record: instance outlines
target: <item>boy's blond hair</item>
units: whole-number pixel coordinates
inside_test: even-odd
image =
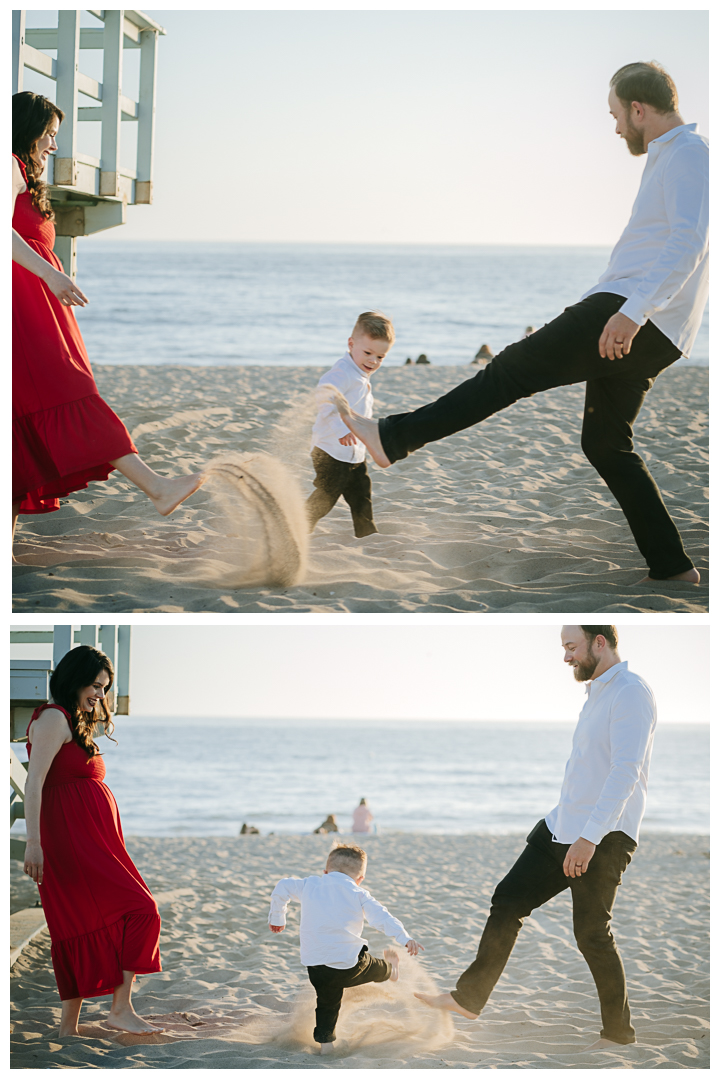
[[[361,333],[375,340],[386,340],[391,346],[395,341],[395,332],[391,320],[380,311],[370,311],[359,314],[351,335]]]
[[[350,843],[335,843],[329,854],[326,865],[326,869],[342,872],[354,878],[364,874],[367,866],[367,856],[365,851],[357,845]]]

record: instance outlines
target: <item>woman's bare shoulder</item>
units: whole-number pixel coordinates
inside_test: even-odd
[[[64,734],[68,737],[62,741],[70,741],[72,736],[67,717],[60,707],[50,703],[32,723],[29,730],[30,742],[40,734],[57,735]]]

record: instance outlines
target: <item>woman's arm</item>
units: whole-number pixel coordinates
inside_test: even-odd
[[[32,752],[30,758],[24,798],[27,839],[24,866],[24,871],[38,884],[42,883],[43,867],[43,854],[40,842],[40,815],[43,785],[48,771],[55,757],[63,744],[70,741],[71,737],[66,717],[57,709],[51,708],[44,711],[32,725]]]
[[[88,301],[69,276],[58,270],[29,246],[13,228],[12,233],[12,260],[42,279],[59,301],[67,306],[84,306]],[[12,210],[13,216],[17,196],[22,193],[26,187],[17,161],[13,156],[12,161]]]

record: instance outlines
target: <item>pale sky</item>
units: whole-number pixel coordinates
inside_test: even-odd
[[[560,624],[506,626],[470,624],[462,625],[306,625],[134,626],[132,635],[131,713],[138,716],[161,715],[271,719],[377,719],[576,720],[586,695],[565,664],[560,644]],[[640,625],[619,623],[620,656],[651,685],[658,703],[659,722],[709,722],[709,629],[701,626]],[[27,657],[29,646],[13,646],[13,655]]]
[[[178,239],[268,241],[559,244],[614,244],[628,218],[646,158],[633,158],[615,132],[607,105],[608,82],[615,69],[630,61],[656,59],[667,68],[678,85],[682,117],[708,132],[708,12],[673,10],[372,11],[152,10],[145,12],[168,30],[160,42],[154,206],[130,208],[127,226],[98,234],[102,240]],[[137,54],[125,51],[125,93],[134,96]],[[27,73],[26,88],[52,95],[52,83]],[[29,11],[28,26],[49,25],[47,14]],[[82,52],[82,69],[98,78],[91,52]],[[95,154],[90,129],[100,126],[86,123],[82,149]],[[100,25],[85,13],[84,25]]]

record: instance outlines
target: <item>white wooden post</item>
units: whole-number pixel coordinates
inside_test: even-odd
[[[60,661],[66,653],[70,651],[73,646],[73,627],[70,625],[55,625],[53,628],[53,669],[57,668]]]
[[[77,271],[77,241],[75,236],[62,236],[56,235],[54,246],[53,248],[54,252],[61,262],[64,272],[74,280],[76,279]]]
[[[120,195],[119,166],[122,83],[123,23],[124,14],[123,10],[106,10],[104,21],[103,52],[103,80],[100,195],[116,197]]]
[[[114,668],[117,669],[118,643],[118,629],[117,625],[103,625],[99,627],[100,635],[100,648],[109,658]],[[113,689],[107,696],[108,700],[107,703],[110,710],[113,714],[116,710],[117,692],[117,685]]]
[[[24,74],[24,65],[23,54],[25,42],[25,10],[13,10],[12,15],[13,52],[12,89],[13,94],[23,90]]]
[[[53,184],[75,186],[77,182],[77,116],[80,26],[80,12],[75,10],[58,10],[56,103],[65,114],[65,118],[60,127],[57,138],[58,150],[54,160]]]
[[[152,204],[152,174],[154,143],[156,96],[156,71],[158,34],[150,29],[140,32],[140,46],[141,50],[138,104],[137,159],[135,203]]]
[[[130,656],[131,626],[124,624],[118,626],[118,656],[116,673],[117,677],[117,714],[122,715],[129,715],[130,711]]]

